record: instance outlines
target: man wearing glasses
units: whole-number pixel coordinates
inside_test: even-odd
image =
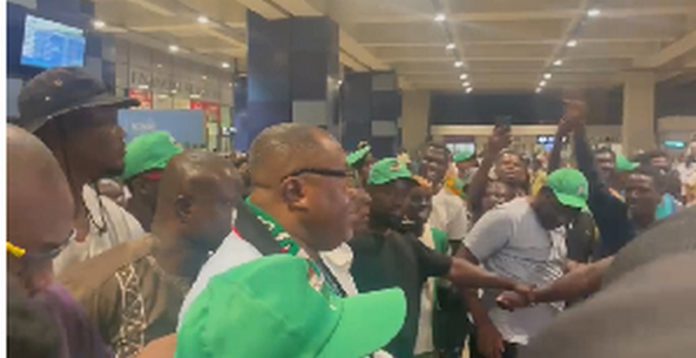
[[[50,151],[35,137],[23,130],[13,126],[7,126],[7,222],[8,282],[18,282],[20,285],[9,285],[10,290],[21,290],[45,309],[60,330],[60,348],[59,357],[105,357],[109,356],[105,347],[78,304],[65,289],[53,282],[52,260],[58,256],[75,234],[72,221],[74,206],[69,187],[61,169]]]
[[[181,323],[189,307],[206,287],[210,278],[244,263],[275,253],[284,253],[310,259],[315,265],[326,288],[341,296],[346,296],[348,292],[332,270],[322,260],[320,252],[333,250],[352,237],[354,220],[352,215],[350,177],[345,154],[341,146],[330,134],[316,127],[297,124],[280,124],[266,129],[256,138],[249,152],[249,162],[252,191],[244,205],[238,208],[235,234],[225,240],[221,246],[203,267],[185,300],[179,318]]]

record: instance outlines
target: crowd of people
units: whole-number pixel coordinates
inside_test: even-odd
[[[551,152],[547,154],[518,153],[512,147],[510,126],[496,125],[484,149],[452,153],[445,144],[430,140],[415,153],[376,159],[366,141],[349,151],[322,128],[298,124],[280,124],[262,130],[247,153],[227,157],[200,150],[183,150],[167,132],[146,133],[125,145],[117,110],[137,105],[135,100],[111,96],[103,84],[79,69],[61,68],[44,72],[27,83],[19,97],[20,116],[7,125],[8,352],[10,357],[340,357],[548,357],[689,357],[696,348],[693,302],[696,298],[696,240],[690,231],[696,211],[688,208],[696,199],[696,141],[676,164],[665,151],[645,152],[628,157],[602,146],[593,149],[586,135],[587,109],[583,101],[567,100]]]

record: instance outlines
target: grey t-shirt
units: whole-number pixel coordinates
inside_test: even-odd
[[[497,274],[517,281],[542,287],[547,285],[562,276],[566,258],[565,232],[563,228],[550,231],[543,228],[540,224],[526,197],[515,199],[488,212],[477,222],[464,240],[464,244],[486,269]],[[482,299],[491,319],[507,342],[527,344],[530,338],[548,325],[556,314],[564,308],[561,303],[545,304],[509,312],[497,308],[495,301],[498,291],[485,290]]]

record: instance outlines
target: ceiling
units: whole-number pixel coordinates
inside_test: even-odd
[[[544,89],[577,89],[616,86],[622,83],[625,70],[655,70],[660,80],[692,79],[696,71],[696,0],[379,0],[93,0],[96,4],[96,17],[108,25],[99,31],[113,32],[118,36],[165,49],[172,43],[182,48],[176,55],[189,57],[216,66],[237,61],[241,68],[245,68],[246,46],[245,10],[250,9],[269,19],[277,19],[292,16],[329,16],[340,25],[340,59],[343,64],[357,71],[394,69],[403,88],[462,91],[466,82],[477,91],[534,91],[549,73]],[[197,20],[202,14],[210,21],[203,24]],[[444,21],[435,21],[438,14],[444,15]],[[577,41],[574,47],[567,47],[570,40]],[[461,67],[455,67],[455,61],[461,61]]]

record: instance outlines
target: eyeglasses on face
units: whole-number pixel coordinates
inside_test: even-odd
[[[308,174],[328,177],[339,178],[347,178],[351,176],[351,172],[346,169],[339,169],[341,170],[333,169],[311,168],[307,168],[303,169],[297,170],[283,177],[281,180],[282,181],[288,178],[300,176]]]
[[[68,245],[71,241],[75,239],[77,232],[73,228],[67,238],[56,247],[52,249],[45,251],[41,252],[39,251],[35,252],[31,252],[23,248],[8,241],[6,244],[7,252],[13,256],[19,259],[29,260],[33,261],[48,260],[53,259],[59,255]]]

